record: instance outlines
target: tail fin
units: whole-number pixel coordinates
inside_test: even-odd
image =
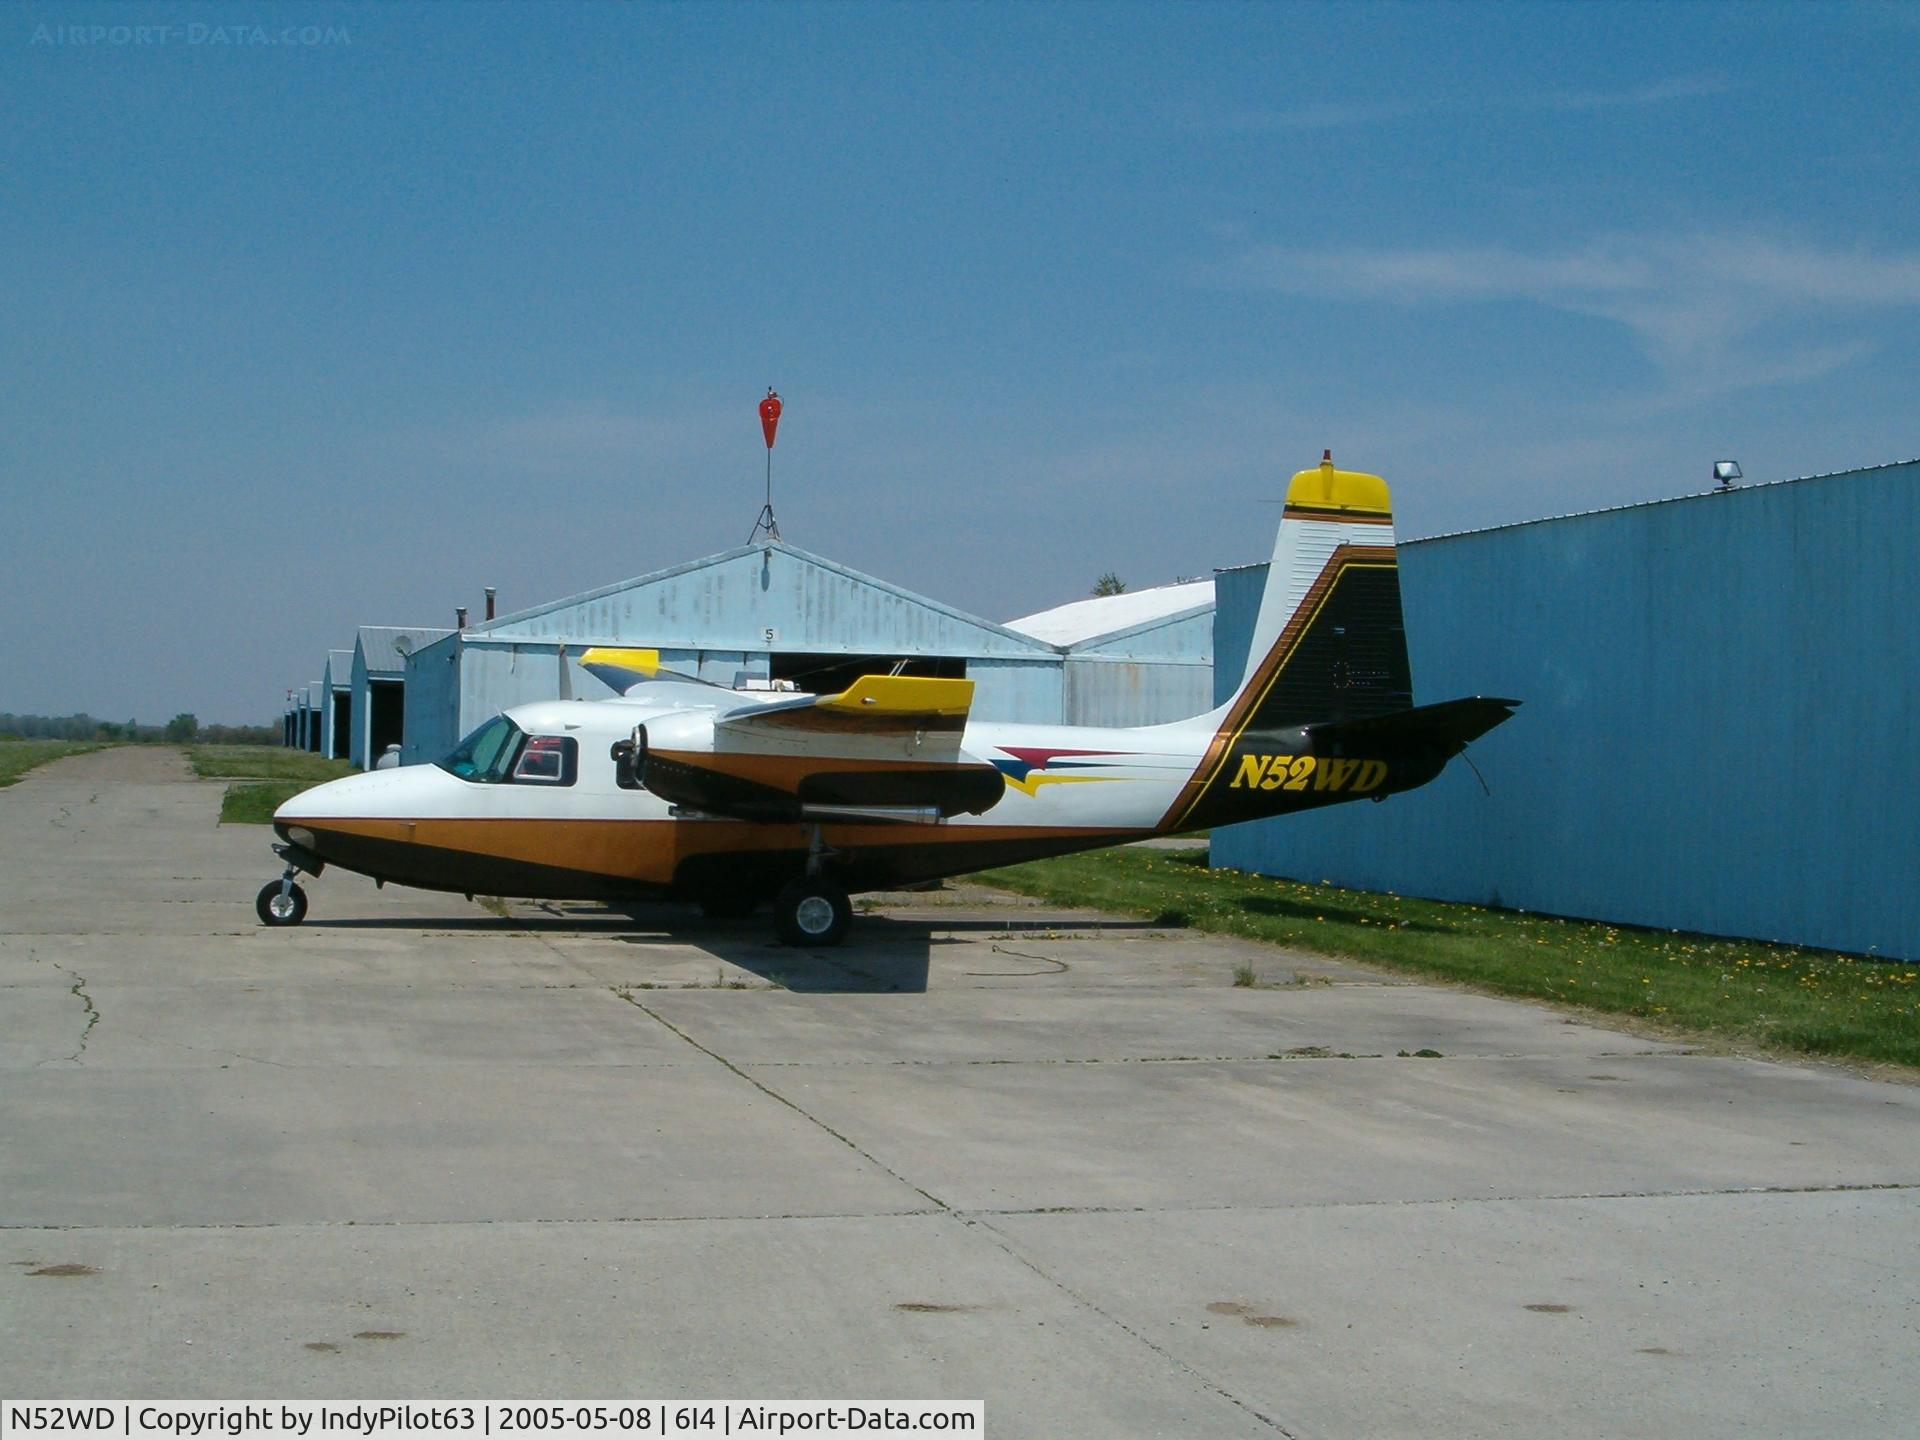
[[[1316,469],[1299,472],[1291,480],[1243,678],[1232,699],[1206,719],[1218,728],[1202,762],[1162,822],[1162,829],[1190,828],[1214,822],[1213,807],[1200,802],[1230,759],[1265,735],[1318,723],[1344,723],[1406,710],[1412,702],[1388,487],[1379,476],[1336,470],[1329,454]]]
[[[1352,720],[1407,709],[1412,702],[1388,487],[1378,476],[1335,470],[1329,455],[1318,468],[1297,473],[1291,481],[1243,679],[1226,712],[1227,730],[1279,728],[1316,722]]]

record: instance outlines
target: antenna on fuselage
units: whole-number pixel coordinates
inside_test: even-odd
[[[749,538],[749,546],[764,532],[770,540],[779,541],[781,537],[771,500],[771,458],[777,427],[782,411],[782,402],[776,391],[771,386],[758,407],[766,449],[766,482],[765,501]]]

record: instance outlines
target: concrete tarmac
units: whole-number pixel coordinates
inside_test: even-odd
[[[263,828],[216,826],[221,784],[195,781],[174,752],[126,748],[59,762],[0,794],[0,1395],[8,1397],[985,1398],[990,1436],[1907,1436],[1920,1405],[1920,1090],[1824,1069],[1717,1056],[1309,956],[958,890],[881,900],[841,950],[811,956],[773,944],[765,919],[716,924],[664,907],[637,920],[584,906],[513,904],[508,914],[328,872],[299,930],[259,927],[252,896],[277,870]],[[1243,961],[1262,987],[1232,986]]]

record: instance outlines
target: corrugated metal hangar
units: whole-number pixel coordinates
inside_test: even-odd
[[[1467,765],[1455,763],[1434,784],[1374,806],[1338,807],[1221,830],[1212,840],[1215,864],[1300,879],[1626,923],[1920,958],[1920,748],[1920,460],[1403,543],[1399,563],[1416,701],[1423,703],[1479,692],[1521,698],[1521,711],[1469,751],[1490,794]],[[1218,585],[1216,694],[1241,674],[1266,567],[1223,572]]]
[[[321,682],[313,681],[302,687],[297,699],[299,719],[298,724],[301,748],[311,752],[319,749],[319,714],[315,703]]]
[[[1211,702],[1211,582],[1150,590],[1071,605],[1007,625],[984,620],[783,542],[763,541],[449,633],[415,648],[405,664],[404,763],[419,762],[444,753],[489,716],[518,704],[564,696],[605,698],[607,687],[564,656],[593,645],[642,646],[659,650],[664,665],[728,685],[788,681],[803,690],[827,692],[873,672],[968,677],[976,681],[975,714],[1003,720],[1119,724],[1156,723],[1204,710]]]
[[[297,688],[291,712],[292,743],[296,748],[317,752],[320,748],[320,724],[321,710],[320,701],[322,682],[314,681]]]
[[[329,650],[326,669],[321,680],[325,706],[321,719],[321,753],[329,758],[342,759],[347,757],[350,732],[353,652],[349,650]]]
[[[389,746],[403,743],[407,662],[410,656],[452,632],[443,628],[362,626],[358,630],[351,663],[351,694],[349,728],[349,758],[363,769],[370,768]],[[434,754],[453,748],[450,744]]]
[[[1205,711],[1212,706],[1214,582],[1206,579],[1081,600],[1006,623],[1007,627],[1057,647],[1063,656],[1062,709],[1047,719],[1074,725],[1146,725],[1179,719]]]

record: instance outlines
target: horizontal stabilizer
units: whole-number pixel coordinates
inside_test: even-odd
[[[1471,697],[1359,719],[1313,724],[1303,727],[1315,754],[1328,756],[1439,751],[1450,756],[1511,717],[1521,701],[1494,697]]]

